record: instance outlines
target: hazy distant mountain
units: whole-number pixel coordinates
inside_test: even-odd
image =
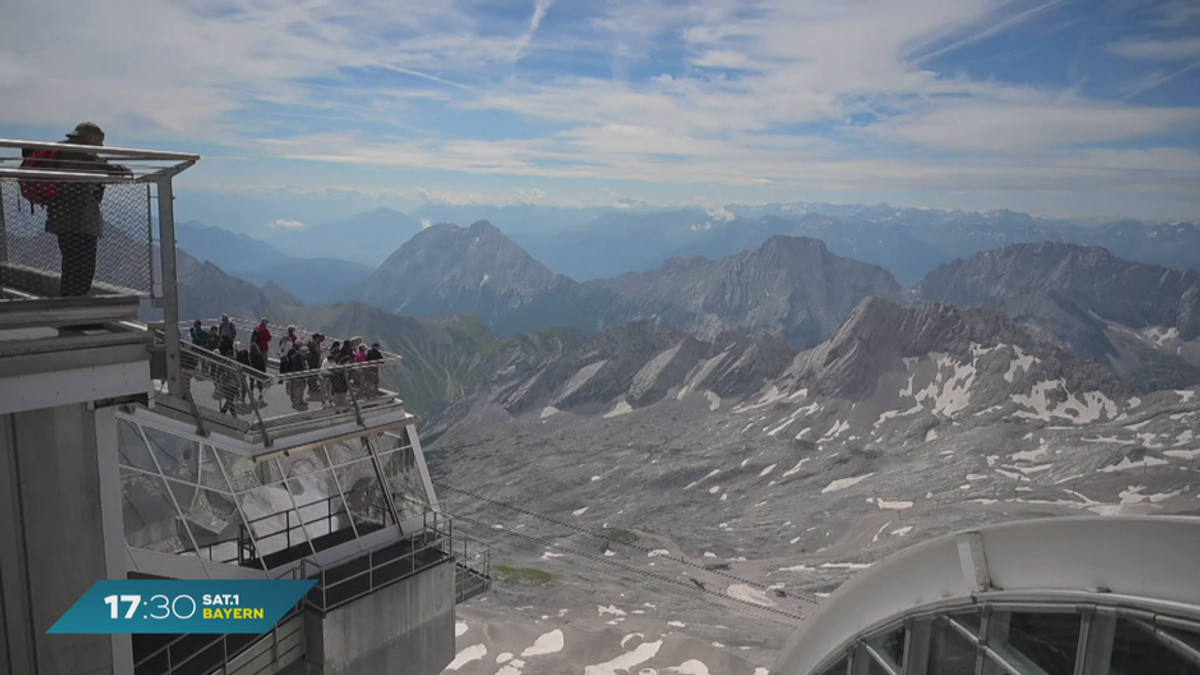
[[[281,285],[271,281],[262,286],[264,292],[268,298],[277,303],[285,306],[296,307],[304,305],[304,301],[293,294]]]
[[[430,223],[472,223],[485,220],[493,224],[525,245],[524,235],[542,233],[553,234],[571,230],[582,226],[605,214],[609,210],[604,208],[577,208],[527,204],[500,206],[473,204],[454,205],[450,204],[427,204],[412,212],[413,218]]]
[[[372,275],[375,270],[365,265],[345,260],[330,258],[289,258],[284,261],[263,267],[243,270],[233,270],[237,275],[264,287],[270,283],[275,283],[294,294],[306,304],[329,304],[346,299],[348,288],[360,283]]]
[[[176,223],[176,240],[179,247],[188,251],[190,255],[198,260],[211,262],[227,271],[253,269],[274,265],[287,261],[290,257],[272,245],[244,234],[233,233],[220,227],[193,221]]]
[[[249,282],[229,275],[215,264],[198,260],[182,249],[177,249],[177,264],[179,315],[181,320],[218,318],[222,313],[249,319],[268,317],[277,322],[284,313],[284,306],[272,299],[265,290]]]
[[[930,271],[957,258],[1013,244],[1052,241],[1104,246],[1126,259],[1185,269],[1200,268],[1200,229],[1190,224],[1150,225],[1128,221],[1098,223],[1039,218],[1007,210],[985,212],[891,207],[887,205],[837,205],[799,202],[761,206],[732,206],[712,212],[699,209],[609,211],[586,225],[549,232],[513,234],[518,243],[553,270],[580,281],[612,277],[629,272],[653,269],[670,257],[701,255],[715,259],[754,249],[773,235],[805,236],[822,239],[833,253],[886,267],[901,283],[911,283]]]
[[[710,226],[703,211],[681,209],[646,213],[619,211],[605,213],[585,225],[544,232],[510,234],[523,248],[554,271],[579,281],[611,278],[630,272],[657,269],[667,258],[683,254],[689,246],[702,239]],[[721,251],[713,257],[722,257],[744,249]],[[763,242],[764,237],[746,248],[754,248]]]
[[[509,315],[541,294],[563,286],[574,286],[575,282],[555,274],[529,255],[488,222],[480,221],[467,228],[446,224],[438,224],[425,229],[398,249],[360,287],[358,297],[393,312],[415,316],[443,316],[457,314],[471,314],[490,326],[510,325]],[[552,317],[545,317],[544,323],[513,328],[503,332],[522,332],[555,325]]]
[[[1200,364],[1200,272],[1185,272],[1120,259],[1105,249],[1068,244],[1041,243],[1016,245],[981,253],[942,267],[912,287],[915,298],[947,302],[961,307],[996,306],[1038,335],[1061,343],[1081,356],[1111,366],[1116,372],[1135,378],[1141,389],[1184,385],[1200,382],[1200,370],[1185,363]]]
[[[304,258],[334,258],[350,261],[373,268],[378,267],[389,255],[422,229],[420,220],[390,208],[379,208],[332,225],[304,227],[292,230],[280,231],[273,239],[277,247],[295,257]]]
[[[307,304],[325,304],[344,299],[345,289],[363,281],[373,273],[374,268],[350,261],[327,257],[293,258],[267,243],[242,234],[237,234],[218,227],[188,221],[177,226],[178,245],[199,260],[213,263],[227,273],[261,286],[274,282]]]

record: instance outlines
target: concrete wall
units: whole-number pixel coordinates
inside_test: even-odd
[[[402,673],[406,675],[437,675],[454,659],[455,651],[454,564],[446,562],[334,610],[323,617],[311,612],[306,618],[305,627],[307,639],[306,658],[308,673],[324,675],[378,675],[382,673]]]
[[[128,636],[84,635],[46,635],[46,631],[99,579],[125,577],[120,511],[119,477],[116,453],[116,431],[112,410],[89,411],[86,404],[78,403],[0,416],[0,542],[0,578],[7,643],[7,663],[0,662],[0,672],[58,675],[124,674],[133,670]]]

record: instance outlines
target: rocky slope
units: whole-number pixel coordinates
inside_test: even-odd
[[[962,307],[991,306],[1000,308],[1038,336],[1058,342],[1083,357],[1101,362],[1124,376],[1141,390],[1200,383],[1200,349],[1193,344],[1200,335],[1200,274],[1121,260],[1105,249],[1068,244],[1042,243],[1017,245],[981,253],[939,268],[911,287],[913,297],[923,300],[936,300]]]
[[[464,609],[463,651],[487,640],[477,636],[495,621],[474,613],[494,608],[509,621],[539,624],[539,634],[564,629],[566,643],[605,643],[576,631],[640,632],[650,641],[672,632],[712,643],[718,652],[696,657],[713,670],[724,656],[742,655],[755,667],[766,667],[792,629],[781,616],[807,612],[850,575],[910,543],[956,530],[1009,519],[1079,514],[1200,513],[1195,475],[1200,448],[1193,426],[1200,417],[1200,398],[1192,388],[1132,396],[1107,370],[1034,337],[996,310],[962,310],[936,303],[913,308],[874,298],[861,303],[829,341],[798,354],[743,343],[729,348],[645,324],[606,333],[578,350],[511,366],[497,373],[461,404],[472,412],[447,425],[429,450],[431,474],[459,529],[494,542],[493,563],[522,571]],[[611,646],[586,662],[594,666],[627,652]],[[525,673],[557,672],[530,658]],[[729,672],[751,672],[731,663]]]

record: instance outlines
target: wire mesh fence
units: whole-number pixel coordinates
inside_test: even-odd
[[[150,214],[150,184],[131,182],[125,167],[96,160],[72,164],[63,160],[29,173],[29,177],[0,179],[0,287],[7,289],[10,299],[24,297],[71,297],[93,295],[126,295],[149,296],[152,290],[154,247]],[[54,178],[55,170],[70,174],[96,173],[95,178]]]

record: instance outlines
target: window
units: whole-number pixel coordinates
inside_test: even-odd
[[[930,644],[928,671],[929,675],[974,675],[977,651],[977,647],[966,638],[944,618],[933,622]]]
[[[1080,615],[1073,613],[1044,613],[1022,612],[1018,613],[998,612],[992,617],[987,644],[1016,666],[1026,662],[1035,665],[1049,675],[1073,675],[1081,623]]]
[[[1112,675],[1200,675],[1200,668],[1169,647],[1148,631],[1138,626],[1135,622],[1122,618],[1117,621],[1111,664]]]

